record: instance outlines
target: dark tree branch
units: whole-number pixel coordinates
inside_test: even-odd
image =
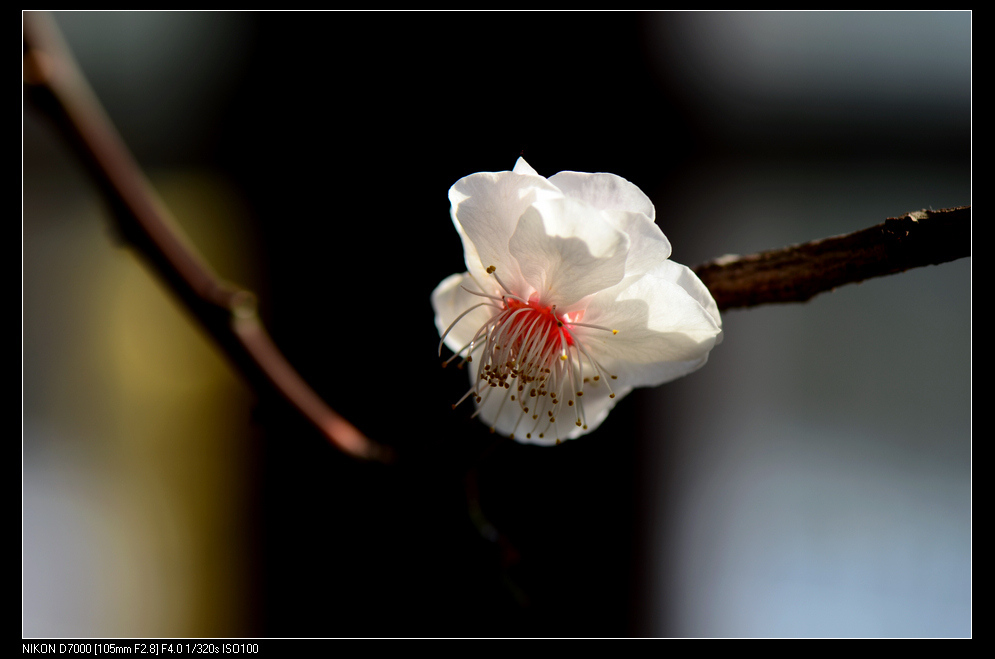
[[[694,270],[711,292],[721,310],[773,303],[802,302],[839,286],[922,266],[942,263],[971,256],[971,206],[946,209],[914,211],[898,218],[889,218],[882,224],[852,233],[746,256],[726,256],[697,266]]]
[[[133,158],[78,69],[53,20],[47,14],[23,13],[24,39],[23,72],[26,90],[32,101],[58,125],[76,149],[108,201],[122,233],[225,352],[257,392],[274,391],[288,401],[337,447],[355,458],[391,461],[391,450],[373,442],[325,404],[286,361],[267,334],[257,316],[255,295],[220,279],[186,239]]]

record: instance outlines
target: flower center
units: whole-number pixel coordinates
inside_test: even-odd
[[[475,377],[470,389],[452,408],[473,395],[478,407],[475,417],[492,396],[501,397],[494,419],[498,418],[506,408],[517,409],[518,421],[510,434],[512,440],[520,429],[529,440],[536,432],[540,439],[551,433],[560,441],[557,419],[565,405],[576,426],[586,429],[587,423],[582,401],[585,385],[596,386],[604,380],[611,398],[616,397],[607,381],[614,378],[592,356],[575,331],[575,327],[585,327],[617,334],[617,330],[576,322],[583,316],[583,311],[567,314],[557,313],[555,305],[547,306],[540,304],[535,293],[527,300],[513,294],[497,279],[507,294],[499,297],[463,289],[492,301],[472,306],[458,317],[442,337],[443,342],[451,329],[469,312],[481,306],[491,306],[496,310],[479,329],[469,343],[444,362],[443,366],[464,354],[459,368],[473,361],[475,352],[479,360]],[[497,278],[492,267],[487,270]]]

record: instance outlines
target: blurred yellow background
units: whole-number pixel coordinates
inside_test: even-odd
[[[24,259],[25,349],[23,634],[30,636],[224,636],[248,633],[252,551],[245,499],[252,472],[250,394],[216,350],[132,252],[118,245],[97,192],[54,178],[35,180],[25,192]],[[254,249],[238,221],[247,213],[224,181],[204,172],[160,172],[152,180],[189,235],[220,271],[241,282],[251,279]]]

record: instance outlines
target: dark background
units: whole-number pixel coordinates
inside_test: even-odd
[[[254,402],[236,383],[230,408],[180,384],[205,410],[231,409],[221,426],[194,420],[177,432],[194,439],[177,448],[168,431],[153,442],[172,468],[157,477],[157,453],[132,457],[160,485],[150,533],[170,535],[173,549],[150,552],[133,540],[131,583],[97,597],[106,615],[75,612],[49,577],[55,570],[70,582],[122,543],[92,540],[93,524],[79,522],[80,553],[39,553],[59,516],[81,520],[63,501],[94,501],[87,516],[147,515],[144,503],[125,515],[103,504],[134,485],[93,496],[36,485],[88,466],[98,482],[125,469],[115,456],[149,420],[127,401],[122,369],[153,370],[138,348],[102,389],[97,357],[66,386],[67,363],[52,354],[100,354],[58,319],[59,292],[89,271],[78,245],[114,252],[111,241],[68,239],[96,198],[67,153],[28,107],[24,137],[25,634],[344,636],[965,635],[970,631],[970,260],[843,289],[807,304],[726,314],[726,339],[703,370],[675,384],[630,395],[595,433],[551,450],[501,441],[451,405],[466,390],[463,375],[440,369],[429,293],[440,280],[464,267],[445,192],[462,175],[511,168],[519,154],[547,177],[561,170],[610,171],[637,183],[653,200],[677,261],[691,265],[730,252],[745,253],[864,228],[909,210],[971,203],[970,14],[445,14],[58,14],[57,18],[97,94],[180,221],[222,274],[259,291],[265,323],[290,360],[337,411],[403,457],[394,467],[346,459],[275,401]],[[138,420],[105,422],[83,398],[102,391]],[[74,296],[105,346],[123,346],[109,317]],[[190,413],[189,405],[150,392],[148,406],[167,419]],[[173,593],[142,614],[133,613],[158,587]],[[111,274],[86,289],[99,297],[124,274]],[[230,474],[223,505],[212,505],[221,471]],[[102,231],[97,209],[90,212],[90,233]],[[145,277],[137,265],[121,265],[130,277]],[[196,453],[205,441],[218,448],[208,457]]]

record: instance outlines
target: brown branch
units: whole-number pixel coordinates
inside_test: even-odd
[[[292,368],[273,343],[257,317],[255,295],[220,279],[184,236],[142,172],[81,74],[50,15],[27,12],[23,14],[24,38],[23,72],[26,90],[32,101],[62,129],[95,179],[111,207],[124,237],[131,243],[231,359],[235,366],[258,392],[275,391],[288,401],[337,447],[355,458],[391,461],[392,451],[368,439],[346,420],[329,408]]]
[[[773,303],[804,302],[818,294],[846,284],[904,271],[911,268],[947,262],[971,255],[971,206],[946,209],[914,211],[898,218],[889,218],[882,224],[852,233],[742,257],[727,256],[697,266],[694,270],[712,293],[721,310]]]

